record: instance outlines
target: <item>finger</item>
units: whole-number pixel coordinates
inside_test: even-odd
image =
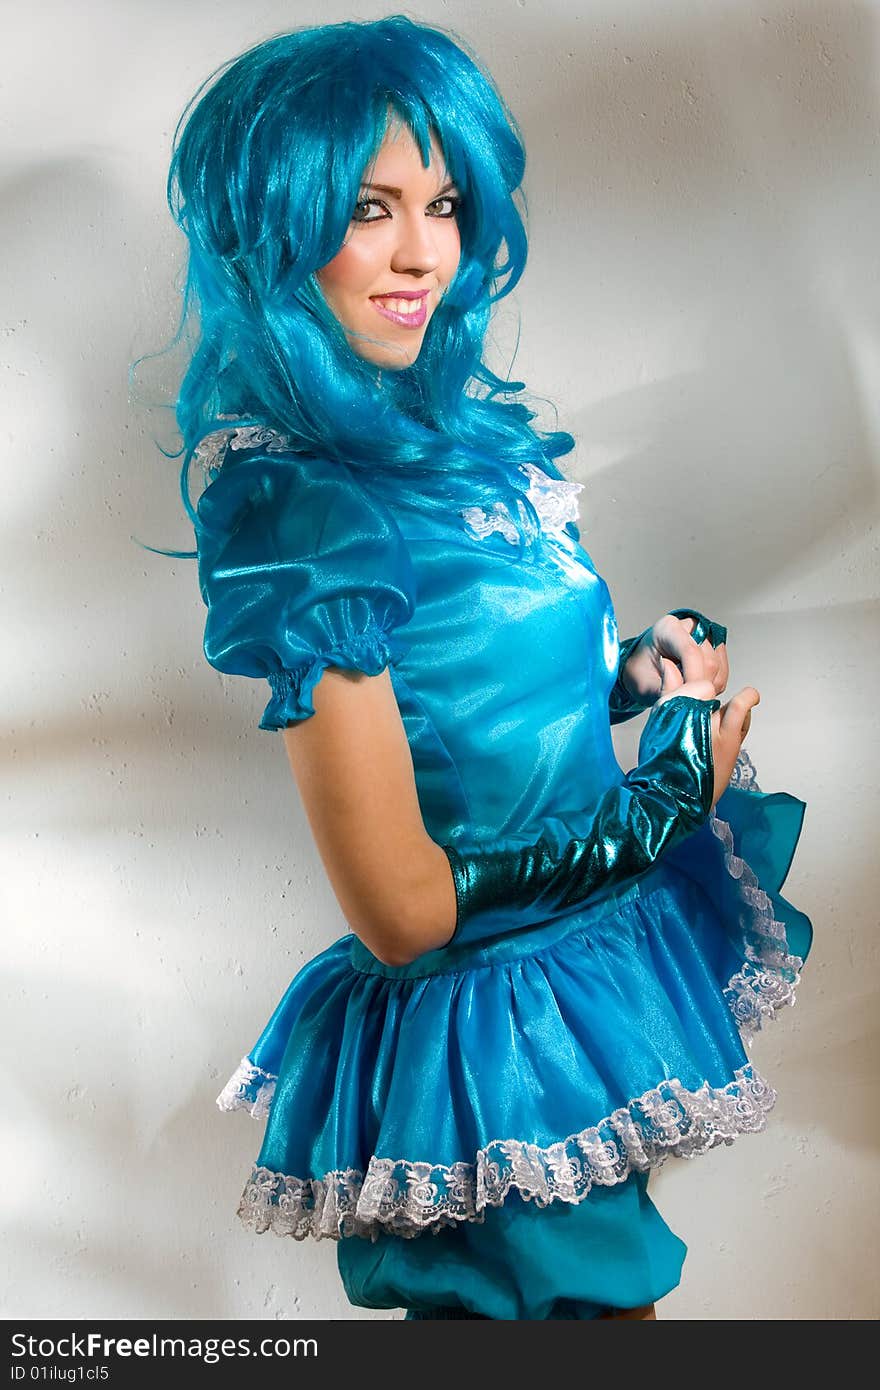
[[[688,683],[682,692],[693,696],[694,698],[706,700],[713,700],[715,697],[714,687],[711,681],[705,678],[702,678]]]
[[[758,704],[761,698],[760,693],[756,688],[748,686],[740,691],[728,701],[721,711],[722,718],[721,727],[724,732],[733,732],[740,738],[744,737],[750,725],[752,708]]]
[[[712,682],[708,680],[699,680],[694,682],[682,683],[674,690],[665,690],[659,700],[664,700],[673,695],[682,695],[703,700],[712,700],[716,698]],[[720,712],[716,710],[713,715]]]
[[[701,645],[697,644],[691,636],[691,631],[696,625],[693,619],[678,616],[660,638],[663,655],[669,656],[677,663],[684,681],[698,681],[710,676],[710,671],[706,670],[706,662]]]
[[[679,688],[684,682],[681,672],[675,662],[666,657],[661,657],[661,690],[664,694]]]
[[[714,685],[716,695],[719,695],[726,689],[729,677],[729,665],[724,645],[714,649],[707,640],[702,646],[706,661],[707,672]]]
[[[717,679],[720,662],[715,649],[712,647],[707,638],[700,646],[704,662],[704,678],[711,679],[716,686],[716,694],[717,692]]]
[[[710,643],[697,644],[690,633],[696,626],[695,619],[669,615],[668,619],[663,619],[654,626],[655,640],[659,654],[675,661],[681,671],[683,682],[712,678],[715,657]],[[712,666],[707,663],[707,654],[711,654]]]
[[[725,644],[721,644],[714,649],[718,662],[717,670],[714,678],[716,693],[720,693],[725,690],[729,679],[729,665],[726,646]]]
[[[682,640],[680,646],[680,657],[682,670],[685,682],[712,678],[707,670],[705,656],[701,646],[696,643],[693,638],[682,635]]]

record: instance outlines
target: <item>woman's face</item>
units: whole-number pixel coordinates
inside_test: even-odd
[[[432,138],[430,166],[424,169],[416,143],[406,125],[388,131],[371,170],[367,169],[345,244],[335,257],[315,273],[329,306],[346,331],[350,345],[359,356],[383,368],[404,369],[418,358],[427,327],[441,296],[454,277],[460,258],[460,238],[456,215],[457,191],[447,172],[441,150]],[[366,334],[372,341],[352,336],[352,332]]]

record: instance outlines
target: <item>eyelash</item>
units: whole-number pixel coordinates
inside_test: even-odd
[[[443,195],[428,206],[433,206],[437,203],[447,202],[452,204],[451,212],[437,215],[444,219],[451,219],[456,215],[462,201],[461,196]],[[355,206],[355,212],[362,207],[378,206],[384,208],[388,212],[387,205],[377,198],[359,200]],[[387,220],[387,218],[361,218],[353,215],[351,220],[362,225]]]

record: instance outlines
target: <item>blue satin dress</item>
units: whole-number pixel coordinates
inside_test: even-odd
[[[805,804],[786,792],[763,793],[744,751],[728,788],[707,821],[636,880],[537,928],[519,929],[513,908],[509,932],[451,957],[440,948],[403,967],[386,966],[350,931],[301,968],[217,1100],[222,1109],[244,1109],[265,1122],[262,1144],[237,1212],[250,1230],[337,1241],[339,1272],[352,1305],[408,1309],[406,1317],[586,1318],[655,1301],[678,1284],[687,1247],[665,1224],[647,1193],[648,1176],[671,1155],[690,1157],[763,1128],[776,1094],[747,1057],[746,1044],[793,996],[812,936],[810,920],[780,894],[800,833]],[[312,691],[328,665],[376,674],[388,667],[411,751],[425,829],[438,844],[478,838],[496,843],[566,812],[587,810],[625,776],[614,754],[609,710],[621,648],[609,590],[578,540],[574,484],[525,464],[521,480],[543,523],[538,552],[519,558],[503,507],[430,515],[396,508],[341,465],[294,453],[272,429],[233,425],[202,442],[207,485],[198,502],[196,531],[207,659],[218,671],[268,680],[270,697],[259,728],[275,731],[313,715]]]

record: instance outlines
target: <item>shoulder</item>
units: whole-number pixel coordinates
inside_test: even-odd
[[[274,730],[314,713],[309,692],[328,664],[375,675],[407,648],[398,631],[415,611],[416,586],[408,549],[391,514],[371,497],[347,465],[295,449],[283,434],[266,426],[234,425],[205,437],[199,445],[207,483],[195,509],[199,583],[207,611],[203,649],[208,662],[224,673],[267,677],[273,690],[259,727]]]
[[[257,604],[257,594],[269,590],[289,604],[298,591],[316,600],[362,592],[382,597],[390,589],[404,607],[413,608],[417,586],[409,546],[386,503],[374,495],[346,463],[294,448],[287,437],[266,425],[227,428],[201,441],[202,459],[207,461],[207,484],[196,505],[195,529],[201,589],[207,603],[233,586],[238,600],[247,585],[250,603]]]
[[[204,487],[196,506],[196,530],[206,538],[227,535],[246,522],[282,528],[305,539],[311,529],[317,542],[328,529],[337,533],[344,528],[368,531],[373,539],[398,540],[399,534],[390,508],[369,490],[362,478],[347,464],[298,447],[280,429],[264,424],[229,425],[204,436],[194,450],[193,461],[201,468]]]

